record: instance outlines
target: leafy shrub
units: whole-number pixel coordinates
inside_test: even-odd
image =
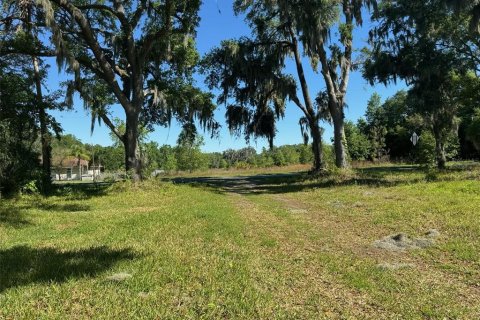
[[[27,182],[21,189],[22,194],[38,194],[39,192],[38,184],[38,180],[32,180],[28,182]]]
[[[323,160],[327,169],[336,167],[335,164],[335,154],[333,146],[331,145],[324,144],[323,147]]]
[[[434,165],[436,160],[435,144],[435,140],[432,134],[428,131],[424,131],[421,136],[415,150],[416,160],[419,164],[429,167]]]
[[[234,165],[236,169],[248,169],[252,167],[250,164],[244,161],[240,161],[236,163],[234,164],[236,165]]]
[[[18,133],[13,130],[8,124],[7,121],[0,121],[0,185],[2,188],[2,193],[8,195],[20,191],[23,186],[40,177],[39,155],[30,149],[29,143],[20,139]]]

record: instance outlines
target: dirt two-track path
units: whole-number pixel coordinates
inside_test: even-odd
[[[350,283],[358,273],[362,277],[369,277],[361,273],[382,264],[399,264],[415,266],[408,271],[419,285],[418,293],[428,303],[430,287],[442,288],[445,292],[434,292],[439,295],[456,292],[457,302],[475,314],[480,315],[480,308],[476,297],[480,297],[480,287],[467,285],[461,278],[454,279],[447,273],[431,265],[418,256],[413,256],[404,252],[386,252],[372,247],[372,242],[386,232],[392,232],[379,225],[373,225],[368,216],[348,218],[338,211],[349,212],[350,208],[336,199],[308,201],[308,190],[313,189],[300,173],[225,177],[176,178],[173,182],[193,185],[223,194],[246,223],[245,235],[248,240],[248,252],[252,252],[251,267],[256,287],[267,296],[272,296],[272,303],[259,314],[259,318],[270,319],[281,313],[288,318],[307,319],[396,319],[413,308],[419,308],[419,301],[406,290],[392,293],[385,300],[381,286],[370,292]],[[374,189],[368,192],[382,192]],[[356,202],[354,206],[365,205]],[[400,305],[397,299],[403,300]]]
[[[223,192],[245,221],[248,227],[246,232],[249,239],[253,244],[249,250],[256,251],[251,262],[259,289],[267,295],[273,295],[275,302],[259,318],[270,319],[280,312],[299,319],[345,319],[346,314],[353,318],[364,318],[379,319],[379,312],[373,300],[365,294],[347,287],[336,280],[334,275],[326,271],[327,267],[318,262],[318,256],[326,252],[339,250],[328,243],[334,229],[340,229],[336,222],[316,214],[316,209],[296,198],[295,192],[289,189],[297,178],[301,179],[300,174],[270,174],[266,175],[220,177],[176,178],[173,183],[183,183],[210,188],[215,192]]]

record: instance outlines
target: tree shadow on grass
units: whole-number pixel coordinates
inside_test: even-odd
[[[219,193],[226,193],[230,192],[247,195],[252,194],[278,194],[295,192],[299,192],[304,190],[319,189],[355,185],[373,187],[390,187],[407,184],[436,181],[436,179],[426,179],[427,171],[419,166],[380,166],[355,169],[352,173],[345,176],[333,174],[317,176],[312,176],[305,173],[277,174],[259,175],[231,177],[213,177],[181,178],[171,179],[175,183],[181,183],[203,188],[208,188],[212,191]],[[451,178],[445,178],[440,175],[440,179],[453,179]],[[443,173],[454,172],[449,169]]]
[[[90,206],[85,204],[71,203],[64,204],[50,203],[40,203],[36,205],[32,205],[32,207],[36,207],[43,210],[51,212],[77,212],[88,211],[92,208]]]
[[[205,188],[206,187],[215,192],[220,193],[226,193],[230,192],[247,195],[252,194],[276,194],[296,192],[304,190],[319,188],[328,188],[337,186],[356,185],[381,186],[391,186],[400,183],[396,181],[387,181],[384,177],[388,172],[377,172],[374,174],[360,174],[350,178],[345,178],[339,179],[335,176],[330,176],[312,177],[305,173],[259,175],[236,177],[210,177],[188,178],[179,178],[171,180],[175,183],[188,184],[197,187]]]
[[[168,181],[179,184],[187,184],[198,187],[206,187],[217,193],[225,193],[232,192],[242,194],[264,193],[268,187],[284,184],[293,184],[304,181],[307,177],[306,173],[290,173],[286,174],[263,174],[248,176],[218,177],[209,177],[175,178]]]
[[[356,169],[360,173],[378,176],[384,176],[388,174],[402,173],[415,172],[423,172],[424,170],[425,169],[419,166],[407,165],[396,165],[394,166],[376,166],[360,168]]]
[[[49,196],[58,196],[66,198],[68,200],[84,200],[96,197],[100,197],[108,194],[108,188],[113,184],[108,182],[93,182],[89,183],[67,183],[55,184]]]
[[[26,212],[31,209],[38,209],[50,212],[67,213],[87,212],[91,210],[90,206],[85,204],[75,203],[57,204],[59,203],[47,203],[40,200],[33,201],[22,204],[9,203],[0,205],[0,226],[6,226],[16,228],[20,228],[27,227],[33,224],[29,219],[28,221]]]
[[[327,178],[320,181],[314,181],[308,180],[304,183],[298,184],[272,185],[268,185],[261,187],[257,193],[278,194],[296,192],[300,192],[305,190],[335,188],[333,187],[355,186],[378,187],[392,187],[407,184],[418,183],[426,180],[422,178],[417,178],[406,181],[398,180],[390,180],[379,177],[353,177],[355,178],[350,178],[338,180],[334,178]]]
[[[12,227],[17,228],[25,227],[32,224],[31,222],[26,219],[22,211],[17,207],[9,205],[4,206],[0,205],[0,226],[4,225]]]
[[[48,283],[52,282],[61,283],[73,278],[93,277],[102,272],[112,267],[121,260],[130,260],[139,256],[129,249],[117,250],[102,246],[69,251],[63,251],[53,248],[33,248],[26,246],[17,246],[9,249],[0,250],[0,293],[7,289],[37,283]]]

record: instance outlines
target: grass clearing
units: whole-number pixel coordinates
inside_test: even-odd
[[[182,184],[150,181],[139,187],[126,183],[96,187],[62,186],[56,195],[48,198],[26,197],[16,200],[0,200],[0,319],[128,318],[195,319],[289,319],[358,318],[383,319],[413,318],[434,319],[452,318],[475,319],[480,317],[480,218],[480,169],[474,166],[464,169],[452,168],[444,172],[426,171],[408,165],[360,168],[338,175],[309,180],[303,175],[269,175],[226,178],[181,180]],[[434,246],[422,250],[390,251],[374,248],[371,243],[388,235],[403,232],[414,237],[421,236],[430,229],[437,229],[441,233]],[[132,276],[123,281],[109,281],[108,277],[123,272]],[[405,265],[399,269],[387,269],[381,265]]]

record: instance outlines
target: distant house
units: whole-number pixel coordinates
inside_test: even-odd
[[[165,170],[159,169],[157,169],[153,171],[152,170],[151,177],[157,177],[157,176],[165,174]]]
[[[99,176],[103,167],[101,165],[97,165],[89,167],[89,161],[84,159],[69,156],[64,158],[56,158],[52,159],[52,179],[58,181],[83,180],[94,180],[94,176],[95,177]]]

